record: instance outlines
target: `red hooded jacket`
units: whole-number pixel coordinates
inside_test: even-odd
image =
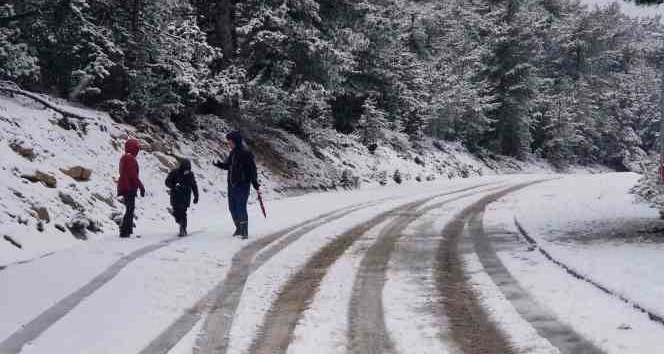
[[[120,160],[119,169],[119,173],[120,175],[117,188],[117,193],[119,196],[123,196],[135,191],[144,189],[143,185],[139,178],[139,169],[136,157],[140,149],[140,143],[135,139],[129,139],[125,144],[125,153]]]

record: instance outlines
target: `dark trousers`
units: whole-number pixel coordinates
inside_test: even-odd
[[[250,184],[242,184],[235,186],[229,186],[228,191],[228,196],[229,208],[231,215],[233,219],[239,222],[246,222],[248,219],[247,204],[250,192]]]
[[[175,219],[176,223],[180,224],[186,228],[187,224],[187,211],[188,207],[186,205],[182,204],[174,204],[172,205],[173,209],[173,215]]]
[[[126,208],[122,223],[120,226],[120,237],[127,237],[133,233],[133,223],[135,207],[135,203],[137,192],[135,191],[131,191],[124,196],[124,203]]]

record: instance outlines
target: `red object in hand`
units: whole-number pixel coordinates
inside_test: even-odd
[[[267,218],[266,213],[266,211],[265,206],[263,201],[261,192],[259,190],[257,193],[258,199],[260,206],[262,212],[265,218]]]

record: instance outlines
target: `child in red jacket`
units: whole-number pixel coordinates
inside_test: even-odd
[[[136,157],[140,149],[140,143],[135,139],[128,139],[125,144],[125,153],[120,160],[119,169],[120,175],[117,188],[117,195],[123,197],[126,210],[120,228],[120,238],[128,238],[133,232],[133,222],[135,206],[135,200],[138,192],[140,189],[141,197],[145,197],[145,189],[139,178],[139,166]]]

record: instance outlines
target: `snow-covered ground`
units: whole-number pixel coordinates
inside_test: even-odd
[[[115,196],[117,166],[126,138],[137,137],[145,149],[138,157],[142,177],[147,189],[147,197],[137,200],[138,232],[142,233],[160,228],[164,230],[173,227],[172,219],[167,211],[168,197],[164,182],[166,174],[176,163],[176,156],[191,157],[202,195],[201,203],[193,208],[194,215],[199,210],[216,210],[225,217],[225,174],[210,164],[225,154],[227,149],[224,134],[233,129],[221,120],[210,117],[200,117],[206,129],[189,136],[175,131],[169,135],[149,125],[134,127],[113,122],[106,113],[77,108],[59,100],[47,98],[64,109],[89,118],[85,120],[67,119],[29,99],[0,97],[0,267],[85,243],[83,238],[98,239],[114,235],[118,232],[116,222],[124,210]],[[339,185],[343,171],[348,170],[350,178],[355,177],[363,188],[377,187],[381,181],[394,186],[393,175],[398,169],[405,184],[415,183],[415,179],[448,179],[494,173],[491,169],[468,153],[459,144],[423,142],[420,150],[414,150],[402,134],[388,133],[390,141],[372,154],[352,136],[345,136],[326,131],[325,146],[314,149],[295,137],[282,133],[269,137],[257,135],[253,137],[259,146],[266,138],[271,151],[256,150],[261,182],[267,199],[271,199]],[[87,180],[76,180],[63,172],[79,166],[92,172]],[[78,223],[89,228],[76,238],[69,230]]]
[[[251,208],[252,241],[307,220],[338,210],[325,221],[289,241],[288,233],[258,251],[248,261],[259,262],[260,267],[251,267],[227,331],[226,353],[259,353],[253,347],[268,322],[275,319],[275,311],[291,311],[272,307],[282,290],[316,253],[355,226],[377,220],[326,269],[313,270],[325,273],[289,335],[289,345],[278,353],[344,353],[349,351],[354,300],[358,290],[355,281],[372,246],[387,235],[395,237],[386,272],[382,298],[385,332],[396,353],[464,352],[452,327],[465,319],[449,319],[437,284],[438,248],[450,236],[440,232],[465,210],[509,186],[541,179],[550,180],[515,191],[489,205],[483,216],[483,229],[514,284],[486,268],[486,255],[478,247],[479,233],[472,217],[459,246],[466,282],[491,322],[520,353],[570,353],[569,349],[546,335],[523,307],[533,301],[529,313],[540,311],[571,337],[577,336],[604,353],[656,353],[664,348],[659,339],[664,333],[664,325],[655,322],[629,304],[572,275],[548,259],[517,233],[514,216],[543,250],[576,271],[655,312],[664,311],[657,303],[663,283],[657,277],[659,243],[653,239],[630,239],[593,232],[598,224],[605,228],[629,225],[635,220],[657,222],[657,213],[633,201],[628,191],[638,176],[629,173],[585,176],[496,176],[373,188],[358,191],[318,193],[269,201],[269,219],[263,219],[256,208]],[[12,264],[0,272],[0,353],[139,353],[164,333],[224,280],[233,266],[233,257],[248,243],[232,238],[230,225],[217,207],[195,209],[192,230],[199,230],[190,237],[174,240],[160,228],[143,227],[143,238],[126,240],[107,238],[94,239],[24,264]],[[148,353],[191,353],[202,333],[209,330],[204,307],[200,319],[169,340],[174,342],[170,349]],[[417,201],[410,211],[384,213]],[[413,221],[405,225],[394,224],[400,218]]]
[[[637,174],[609,174],[602,177],[585,177],[565,178],[547,183],[539,188],[534,188],[506,197],[504,204],[514,203],[511,207],[516,209],[515,216],[528,233],[539,241],[542,247],[553,256],[583,274],[590,275],[592,279],[650,309],[664,315],[664,305],[660,300],[664,295],[664,283],[660,282],[664,261],[661,256],[664,246],[656,234],[652,237],[648,237],[653,231],[649,226],[659,225],[657,210],[636,202],[628,190],[636,183]]]
[[[138,352],[186,309],[191,307],[224,277],[230,266],[230,259],[245,243],[231,237],[232,229],[226,220],[217,216],[219,209],[193,212],[199,221],[193,223],[192,230],[206,228],[191,237],[180,239],[165,247],[132,262],[107,284],[85,299],[66,316],[51,327],[36,341],[25,349],[25,353],[62,353],[66,352],[105,353]],[[92,241],[25,264],[12,265],[0,272],[0,314],[0,342],[29,321],[90,281],[115,261],[143,246],[164,240],[171,235],[146,229],[142,238],[126,240],[111,238]],[[266,235],[306,219],[357,203],[383,198],[387,195],[399,198],[364,213],[373,213],[405,201],[425,196],[450,187],[450,183],[428,183],[399,188],[376,188],[358,192],[342,192],[314,194],[270,202],[270,218],[262,221],[257,209],[251,211],[252,235]],[[251,325],[257,324],[257,317],[250,314],[261,303],[270,303],[257,291],[267,291],[265,297],[276,290],[266,279],[287,277],[288,270],[282,262],[301,261],[322,242],[353,223],[363,220],[364,214],[352,214],[342,221],[326,225],[311,234],[273,260],[274,264],[264,267],[252,277],[246,289],[248,306],[241,305],[241,309],[247,308],[250,313],[240,313],[235,328],[243,328],[243,320],[248,320]],[[238,341],[250,332],[240,331],[236,337]],[[264,279],[265,272],[273,273]]]
[[[224,152],[223,134],[231,128],[221,122],[207,121],[214,129],[199,136],[165,135],[148,126],[132,127],[112,122],[106,114],[59,104],[90,119],[70,122],[28,100],[0,97],[0,255],[0,353],[192,353],[208,354],[204,338],[213,338],[223,353],[260,353],[265,343],[285,343],[274,353],[347,353],[367,345],[400,353],[465,352],[468,348],[463,339],[464,323],[486,317],[486,327],[520,353],[572,353],[581,346],[593,353],[655,353],[664,350],[659,338],[664,334],[664,284],[661,280],[664,224],[656,210],[635,202],[629,191],[639,177],[635,174],[551,175],[549,166],[535,160],[523,165],[510,160],[480,162],[456,144],[425,142],[420,150],[401,148],[409,143],[399,134],[387,135],[392,141],[371,154],[351,136],[329,135],[317,150],[291,136],[282,135],[271,144],[278,157],[289,151],[294,175],[283,175],[269,156],[257,155],[268,200],[268,219],[263,218],[255,204],[250,206],[252,240],[273,240],[252,244],[233,238],[224,193],[225,175],[209,164]],[[124,210],[114,197],[117,161],[127,136],[138,137],[146,148],[138,157],[149,196],[138,199],[137,228],[140,238],[118,240],[115,219]],[[190,237],[178,239],[166,209],[168,196],[162,181],[179,156],[192,157],[202,195],[201,202],[190,209]],[[444,293],[443,256],[445,252],[460,263],[467,304],[449,304]],[[292,191],[310,191],[314,180],[328,187],[339,182],[343,169],[360,180],[362,189],[318,192],[293,197]],[[493,201],[489,196],[529,181],[541,181]],[[477,318],[449,317],[452,305],[466,306]],[[76,180],[67,169],[80,166],[93,172],[90,178]],[[302,273],[312,260],[330,256],[326,266]],[[234,301],[223,287],[228,278],[240,285]],[[381,297],[381,305],[364,313],[367,296]],[[456,225],[464,230],[456,245],[454,235],[440,232]],[[359,320],[363,316],[382,319],[371,330]],[[71,230],[78,221],[89,227],[75,238]],[[531,175],[493,175],[497,171],[529,171]],[[284,318],[295,319],[275,331],[270,325]],[[391,177],[398,169],[405,182],[398,186]],[[301,298],[283,298],[294,288]],[[209,307],[220,299],[222,309]]]
[[[664,333],[664,324],[648,319],[648,315],[634,308],[632,303],[658,315],[664,314],[664,308],[660,300],[664,294],[664,284],[661,275],[664,266],[661,255],[663,249],[657,235],[648,237],[654,227],[660,224],[657,211],[644,204],[637,204],[629,191],[639,177],[634,174],[608,174],[604,175],[567,177],[551,181],[508,195],[492,205],[485,215],[485,226],[521,235],[515,224],[515,217],[526,233],[538,244],[536,248],[519,236],[521,241],[497,253],[521,286],[529,291],[536,300],[577,331],[608,353],[652,353],[664,350],[661,337]],[[554,258],[549,260],[540,250]],[[576,275],[570,274],[565,267]]]

